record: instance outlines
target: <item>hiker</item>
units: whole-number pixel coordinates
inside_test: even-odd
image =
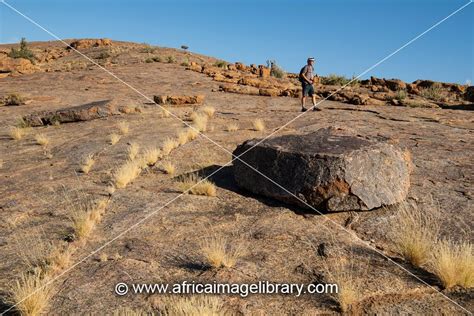
[[[307,59],[307,64],[301,70],[299,75],[299,79],[302,84],[302,97],[301,102],[302,108],[302,112],[306,111],[305,105],[306,97],[311,96],[312,97],[313,111],[320,111],[320,109],[316,107],[316,96],[314,92],[313,82],[314,78],[314,68],[315,58],[311,57]]]

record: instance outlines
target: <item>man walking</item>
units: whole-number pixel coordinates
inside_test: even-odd
[[[307,65],[302,68],[299,75],[299,79],[302,84],[302,97],[301,102],[302,108],[302,112],[306,111],[305,105],[306,97],[310,96],[312,97],[313,111],[320,111],[320,109],[316,107],[316,96],[314,92],[313,82],[314,78],[314,67],[313,67],[315,60],[313,57],[307,58]]]

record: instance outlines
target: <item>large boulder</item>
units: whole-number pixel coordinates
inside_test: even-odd
[[[306,208],[313,207],[320,211],[330,211],[369,210],[386,205],[395,204],[404,200],[407,194],[410,184],[409,178],[411,163],[409,152],[401,150],[384,138],[363,137],[346,130],[335,128],[325,128],[306,135],[287,135],[268,139],[261,143],[259,139],[249,140],[238,146],[233,153],[234,157],[239,156],[245,163],[238,159],[234,160],[234,177],[239,186],[252,192]],[[253,170],[249,165],[262,173],[265,177]]]

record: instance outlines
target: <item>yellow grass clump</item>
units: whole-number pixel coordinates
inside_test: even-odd
[[[215,184],[207,180],[203,180],[195,174],[189,174],[182,177],[181,178],[178,183],[178,189],[183,193],[198,195],[210,196],[212,197],[216,196],[216,188]]]
[[[162,169],[166,174],[173,175],[175,174],[176,169],[175,165],[170,162],[164,162],[161,166]]]
[[[165,156],[170,154],[172,150],[173,150],[179,146],[179,142],[177,140],[169,138],[166,138],[162,145],[162,152]]]
[[[113,176],[115,185],[118,188],[124,188],[132,181],[140,175],[141,171],[141,165],[139,161],[128,161],[116,170]]]
[[[255,131],[261,131],[265,130],[265,125],[264,121],[260,119],[255,119],[257,120],[254,120],[252,124],[253,124],[253,127]]]
[[[439,225],[437,219],[437,209],[433,207],[422,209],[415,204],[410,204],[404,203],[400,205],[394,221],[391,226],[391,235],[399,254],[413,265],[421,267],[427,263],[431,256],[438,239],[439,233]]]
[[[109,135],[109,141],[111,145],[116,145],[114,144],[118,143],[121,138],[121,136],[119,134],[113,133]]]
[[[193,123],[194,128],[201,132],[205,132],[207,129],[208,117],[207,115],[203,113],[193,112],[190,117]]]
[[[187,143],[189,141],[187,131],[185,130],[181,131],[177,134],[177,141],[179,145],[183,145]]]
[[[90,171],[95,162],[95,161],[92,154],[89,154],[84,160],[81,166],[81,170],[83,173],[88,174]]]
[[[216,316],[233,315],[226,310],[222,301],[218,297],[206,295],[193,295],[191,296],[181,297],[177,296],[163,297],[159,300],[152,301],[152,306],[158,309],[161,314],[168,316],[176,315],[189,316],[199,315]]]
[[[71,262],[71,258],[74,251],[74,247],[65,245],[62,247],[56,246],[52,251],[48,259],[51,268],[55,271],[62,270],[70,266]]]
[[[237,131],[239,128],[238,124],[234,123],[229,123],[226,127],[226,131],[231,132]]]
[[[34,273],[22,273],[19,278],[11,287],[9,292],[8,301],[10,304],[14,305],[18,312],[22,315],[34,316],[43,314],[43,313],[54,293],[53,287],[49,284],[50,278],[39,271],[35,271]]]
[[[36,135],[34,137],[37,144],[43,146],[47,146],[49,143],[50,142],[49,138],[45,135],[41,133]]]
[[[18,127],[11,127],[9,131],[9,136],[14,140],[19,140],[23,138],[27,133],[27,129],[26,128]]]
[[[125,135],[129,133],[129,126],[128,122],[124,121],[122,121],[117,124],[117,127],[119,131],[122,135]]]
[[[155,164],[162,156],[162,155],[161,151],[157,148],[149,148],[145,149],[142,156],[147,165],[152,166],[150,165],[155,165]]]
[[[214,116],[215,112],[216,111],[214,107],[210,106],[203,106],[200,110],[201,112],[206,114],[209,118],[212,118]]]
[[[190,127],[186,129],[187,137],[189,142],[190,141],[195,140],[199,135],[199,131],[193,128]]]
[[[233,243],[232,245],[223,237],[218,236],[214,236],[204,240],[200,245],[200,250],[206,261],[211,267],[217,269],[225,267],[228,268],[235,266],[236,262],[242,255],[242,247]]]
[[[115,316],[142,316],[153,315],[153,313],[148,312],[144,310],[136,309],[132,309],[128,307],[122,307],[117,310],[114,311],[112,315]]]
[[[86,209],[82,209],[74,210],[72,215],[73,227],[75,235],[79,240],[83,239],[88,237],[94,228],[97,223],[100,222],[101,218],[105,212],[105,210],[108,204],[108,200],[103,199],[98,201],[93,204],[87,206]]]
[[[450,240],[443,239],[438,243],[434,252],[431,264],[433,272],[440,280],[445,288],[450,288],[457,285],[467,288],[474,287],[474,256],[472,244],[466,241],[457,243]]]
[[[162,118],[166,118],[170,117],[171,113],[169,110],[164,107],[162,107],[161,116]]]
[[[137,156],[139,152],[140,148],[140,147],[137,143],[133,142],[130,145],[129,149],[128,147],[128,157],[130,160],[134,160]]]

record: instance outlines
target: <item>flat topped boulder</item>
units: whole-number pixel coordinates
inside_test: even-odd
[[[312,133],[301,135],[287,135],[268,139],[261,143],[259,139],[249,140],[238,146],[233,153],[234,157],[242,155],[240,159],[234,159],[234,177],[239,186],[254,193],[306,208],[314,207],[319,211],[333,212],[355,210],[369,210],[403,201],[407,195],[410,184],[409,178],[411,163],[409,152],[402,150],[381,137],[364,137],[347,130],[335,128],[324,128]],[[263,174],[263,176],[248,166],[250,165]]]

